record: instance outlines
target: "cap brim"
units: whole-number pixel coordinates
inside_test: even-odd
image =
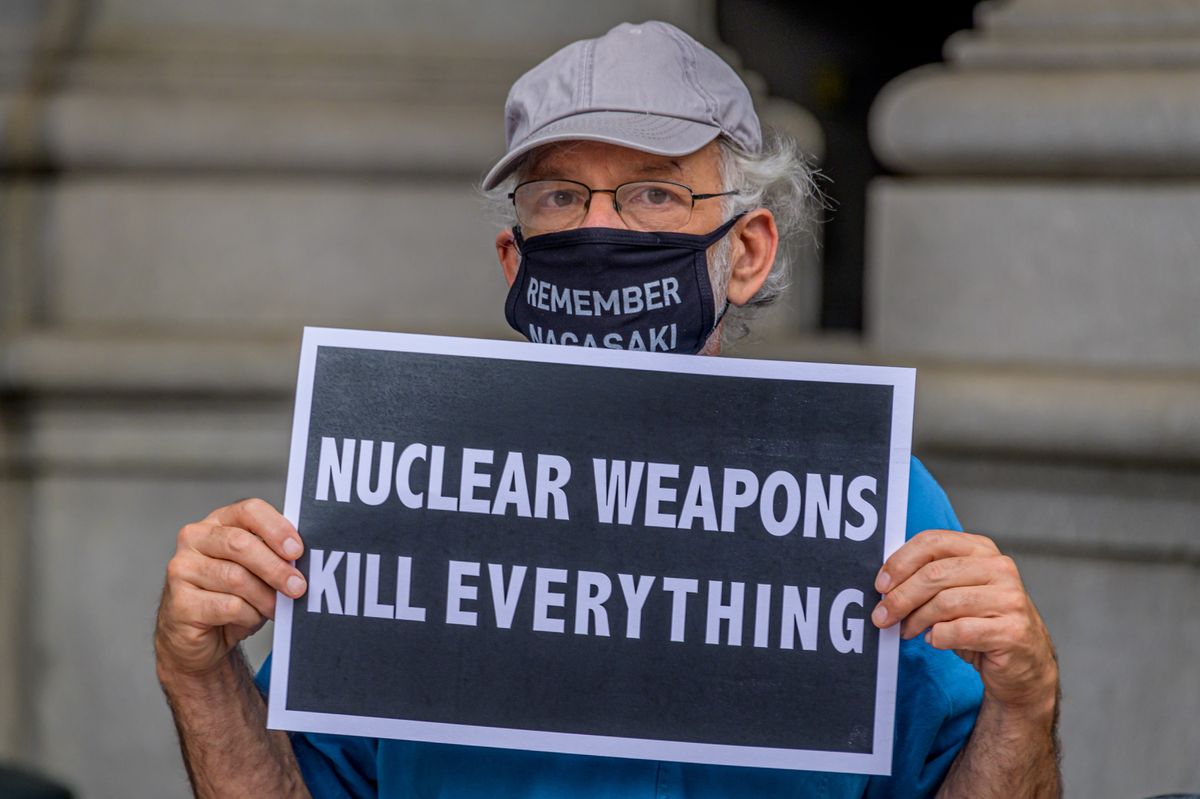
[[[540,146],[556,142],[578,140],[605,142],[659,155],[672,156],[686,155],[696,151],[715,139],[721,132],[719,127],[684,119],[640,113],[609,111],[596,111],[577,114],[551,122],[532,134],[504,156],[489,172],[482,183],[485,190],[493,189],[510,174],[517,163],[523,156]]]

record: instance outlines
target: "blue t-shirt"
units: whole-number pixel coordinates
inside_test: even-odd
[[[935,793],[972,729],[982,697],[982,684],[976,672],[952,652],[935,650],[920,637],[900,643],[893,771],[890,777],[762,769],[546,753],[309,733],[290,733],[293,748],[308,788],[314,797],[456,797],[555,799],[559,797],[674,799],[711,799],[733,797],[819,797],[823,799],[931,796]],[[910,480],[906,537],[930,528],[962,530],[945,494],[924,466],[913,458]],[[255,678],[262,692],[267,692],[270,658]]]

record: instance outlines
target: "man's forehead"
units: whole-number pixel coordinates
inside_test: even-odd
[[[684,156],[664,156],[597,142],[571,141],[544,145],[533,152],[520,171],[527,177],[564,176],[585,166],[600,165],[640,175],[661,177],[669,179],[682,177],[690,172],[698,158],[702,158],[704,151]]]

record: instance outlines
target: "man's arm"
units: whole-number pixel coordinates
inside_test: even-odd
[[[266,730],[266,706],[240,653],[236,650],[227,655],[218,667],[203,677],[158,672],[174,717],[185,765],[197,797],[309,797],[286,733]]]
[[[197,797],[309,797],[286,734],[266,730],[266,706],[237,647],[240,642],[274,616],[276,589],[298,598],[305,590],[303,577],[288,561],[303,550],[296,530],[274,508],[260,500],[249,500],[219,509],[204,520],[184,527],[179,533],[176,552],[169,564],[155,631],[157,673],[175,719],[185,764]]]
[[[1029,715],[1008,711],[985,697],[975,727],[967,743],[956,758],[939,792],[938,797],[1060,797],[1062,793],[1059,759],[1057,696],[1053,706],[1046,711]]]
[[[1022,583],[1016,565],[986,537],[944,530],[928,530],[911,539],[888,559],[877,578],[876,587],[884,596],[871,617],[880,628],[902,622],[901,635],[907,639],[923,634],[933,648],[952,650],[978,670],[984,685],[984,699],[972,734],[955,761],[939,792],[939,797],[1061,797],[1057,725],[1059,686],[1057,664],[1049,634]]]

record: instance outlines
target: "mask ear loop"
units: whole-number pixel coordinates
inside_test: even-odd
[[[717,315],[714,321],[711,329],[705,339],[705,344],[718,329],[721,322],[729,309],[731,304],[727,296],[720,311]]]
[[[708,246],[718,241],[730,232],[735,224],[746,214],[743,212],[734,216],[711,234],[712,242]],[[727,295],[720,311],[716,316],[706,339],[715,333],[721,322],[732,304]]]
[[[727,296],[720,312],[718,313],[713,325],[713,333],[717,328],[723,319],[723,318],[730,307],[731,303]]]

